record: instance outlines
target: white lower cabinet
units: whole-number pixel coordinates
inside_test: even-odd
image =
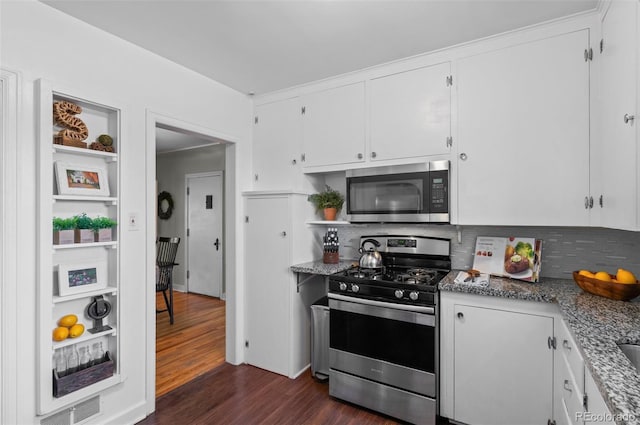
[[[441,292],[441,415],[462,423],[477,425],[522,424],[545,424],[553,416],[553,350],[550,344],[554,328],[553,306],[544,304],[449,292]]]
[[[590,373],[585,366],[584,361],[570,333],[566,324],[563,320],[556,320],[556,335],[557,347],[555,358],[555,377],[554,416],[556,425],[580,425],[594,423],[613,425],[612,417],[597,386]]]
[[[310,363],[310,305],[325,293],[325,287],[322,280],[312,281],[300,287],[298,293],[296,277],[289,269],[292,264],[308,261],[312,258],[313,248],[312,234],[304,224],[304,218],[313,215],[313,207],[307,200],[307,195],[298,194],[266,193],[245,193],[246,204],[245,233],[245,273],[246,315],[245,331],[246,363],[293,378],[306,369]]]

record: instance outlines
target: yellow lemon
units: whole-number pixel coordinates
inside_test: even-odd
[[[65,327],[58,327],[53,330],[52,336],[54,341],[62,341],[68,337],[69,335],[69,329]]]
[[[637,280],[633,273],[627,270],[623,269],[618,269],[616,276],[616,280],[620,283],[628,284],[632,284],[636,283]]]
[[[612,280],[611,276],[606,272],[602,271],[599,271],[593,276],[597,279],[602,281],[611,282]]]
[[[580,275],[591,278],[594,278],[594,274],[591,272],[587,270],[581,270],[577,273]]]
[[[69,328],[76,324],[78,319],[76,315],[72,314],[68,314],[70,315],[66,315],[59,319],[58,324],[58,326],[65,327]]]
[[[74,338],[78,337],[83,334],[84,330],[84,325],[80,324],[74,324],[69,330],[69,336],[70,338]]]

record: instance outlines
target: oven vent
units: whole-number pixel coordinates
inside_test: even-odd
[[[77,404],[54,414],[40,421],[40,425],[78,425],[99,414],[100,412],[100,400],[99,396],[97,396]]]

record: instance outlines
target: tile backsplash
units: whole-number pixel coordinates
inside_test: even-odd
[[[429,236],[451,239],[452,268],[457,269],[471,268],[473,260],[476,236],[511,236],[534,237],[542,240],[542,265],[541,276],[547,277],[571,279],[571,272],[578,269],[603,270],[614,274],[619,267],[625,268],[640,276],[640,232],[633,232],[600,228],[570,227],[520,227],[476,226],[375,224],[337,226],[341,244],[339,257],[347,259],[359,259],[358,248],[361,235],[372,235],[385,234]],[[321,237],[327,229],[323,226],[313,226],[319,242],[318,254],[321,259]]]

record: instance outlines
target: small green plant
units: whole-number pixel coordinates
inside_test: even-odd
[[[92,226],[91,228],[95,231],[93,232],[98,232],[98,230],[103,229],[111,228],[117,225],[116,221],[108,217],[99,217],[101,216],[94,218],[92,221]]]
[[[92,224],[93,220],[84,213],[82,213],[82,214],[74,216],[73,219],[75,226],[76,229],[92,229]]]
[[[326,185],[324,191],[314,194],[308,196],[308,201],[312,202],[315,207],[317,212],[319,212],[326,208],[336,208],[339,212],[343,206],[344,200],[344,196],[339,192]]]
[[[74,218],[67,218],[53,217],[53,230],[55,231],[68,230],[73,230],[75,227]]]

